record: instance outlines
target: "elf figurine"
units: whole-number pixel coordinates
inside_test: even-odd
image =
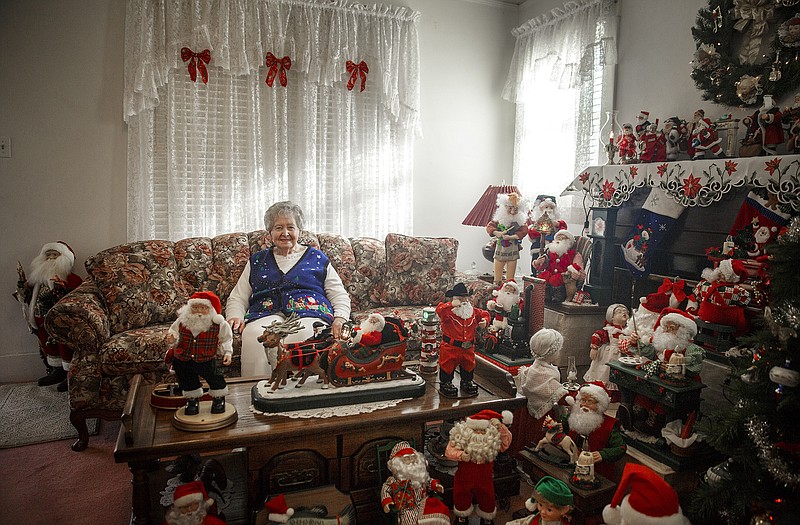
[[[208,382],[212,399],[211,414],[221,414],[226,412],[225,399],[228,390],[226,382],[222,374],[217,371],[215,358],[218,354],[223,356],[223,363],[226,367],[232,363],[232,329],[221,314],[221,301],[212,291],[195,292],[186,304],[179,309],[177,319],[169,328],[168,341],[172,348],[168,351],[165,361],[173,367],[183,394],[187,399],[184,415],[191,416],[199,414],[199,401],[203,393],[199,377],[203,377]]]
[[[527,219],[527,207],[516,192],[501,194],[497,196],[497,208],[492,220],[486,226],[487,233],[496,240],[494,256],[494,285],[499,286],[503,280],[504,269],[508,279],[514,278],[522,240],[529,233],[526,225]]]
[[[573,508],[574,498],[572,493],[567,484],[550,476],[543,476],[537,483],[530,498],[525,501],[526,509],[534,514],[508,522],[505,525],[569,525],[571,521],[569,514]]]

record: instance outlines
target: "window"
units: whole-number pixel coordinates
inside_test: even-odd
[[[128,123],[128,240],[156,238],[176,239],[260,229],[264,210],[275,201],[289,199],[303,206],[311,231],[380,237],[391,231],[411,234],[413,143],[419,127],[417,12],[402,7],[362,6],[345,2],[231,0],[227,3],[197,0],[198,9],[187,9],[183,3],[166,3],[153,0],[130,0],[127,10],[126,40],[125,116]],[[197,52],[209,48],[208,83],[192,81],[179,51],[185,46]],[[271,87],[265,83],[269,70],[264,61],[267,52],[292,59],[284,87],[278,74]],[[348,60],[366,62],[365,89],[361,92],[361,76],[357,71],[352,91],[348,89]]]

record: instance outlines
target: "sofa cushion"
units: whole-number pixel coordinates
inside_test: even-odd
[[[385,242],[374,238],[365,237],[361,238],[351,238],[350,242],[355,256],[355,270],[351,281],[347,287],[353,302],[353,310],[361,310],[378,306],[381,304],[386,272],[386,251]]]
[[[169,241],[153,240],[130,243],[105,250],[87,259],[85,267],[101,292],[109,312],[110,325],[112,334],[160,323],[170,322],[175,319],[177,309],[188,299],[180,285],[173,251],[174,243]]]
[[[381,302],[385,305],[431,305],[436,304],[445,298],[444,294],[454,283],[458,240],[451,238],[413,237],[391,233],[386,236],[386,278]]]
[[[205,289],[205,284],[209,279],[212,269],[212,239],[205,237],[183,239],[176,242],[173,249],[178,275],[178,284],[183,295],[189,297],[195,292]]]

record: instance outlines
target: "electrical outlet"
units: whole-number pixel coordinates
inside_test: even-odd
[[[0,158],[11,158],[11,138],[3,135],[0,139]]]

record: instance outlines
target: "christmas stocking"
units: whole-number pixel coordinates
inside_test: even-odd
[[[774,241],[781,228],[788,225],[791,215],[789,205],[779,203],[774,194],[763,188],[756,188],[749,192],[738,213],[730,233],[737,245],[743,244],[749,257],[757,257],[764,254],[764,247]]]
[[[625,264],[635,278],[646,277],[649,273],[650,259],[655,250],[686,208],[667,195],[665,191],[658,187],[653,187],[650,192],[631,231],[623,242],[621,246]]]

